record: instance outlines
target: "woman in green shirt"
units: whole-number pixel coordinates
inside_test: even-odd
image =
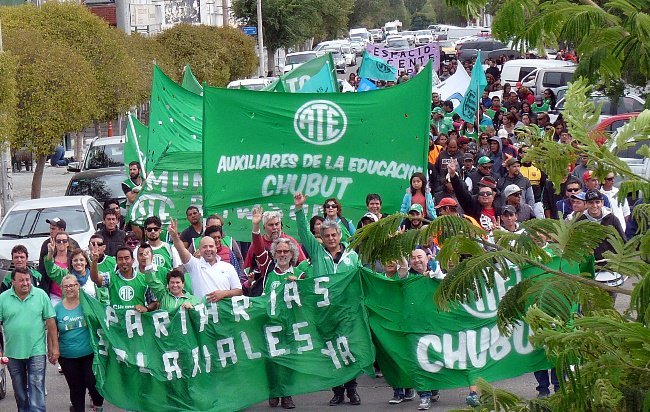
[[[59,345],[60,353],[59,362],[69,387],[71,405],[70,410],[74,412],[85,412],[85,394],[87,389],[93,402],[92,411],[103,411],[103,398],[96,389],[96,380],[92,370],[93,352],[90,341],[90,333],[85,321],[80,301],[80,284],[75,275],[68,274],[62,277],[61,284],[63,295],[63,299],[55,308],[57,328],[59,333]]]
[[[167,287],[162,283],[154,270],[149,271],[145,269],[145,279],[147,284],[159,303],[159,309],[167,311],[173,311],[181,306],[186,309],[190,309],[201,301],[197,298],[184,290],[185,280],[184,273],[177,269],[173,269],[167,273],[166,277],[167,281]]]

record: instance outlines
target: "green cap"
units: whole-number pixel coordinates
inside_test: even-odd
[[[415,203],[416,204],[412,204],[409,210],[409,214],[412,211],[418,212],[419,214],[423,214],[423,208],[421,204]]]
[[[432,111],[433,114],[439,114],[444,115],[445,113],[445,111],[440,107],[435,107]]]
[[[480,165],[482,165],[490,163],[494,163],[490,158],[486,156],[481,156],[483,157],[480,157],[477,163]]]

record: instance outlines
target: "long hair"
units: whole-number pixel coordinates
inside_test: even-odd
[[[422,182],[422,188],[420,189],[422,194],[425,195],[426,191],[427,179],[425,175],[420,172],[416,172],[411,176],[410,181],[410,187],[411,195],[415,195],[416,191],[413,187],[412,183],[414,178],[419,178]]]
[[[342,206],[338,199],[334,198],[327,198],[323,204],[323,212],[325,217],[326,215],[326,204],[330,202],[334,202],[337,206],[337,215],[339,218],[343,216],[342,211]]]
[[[86,262],[86,269],[90,268],[90,261],[86,253],[80,248],[75,248],[69,253],[68,262],[68,271],[71,271],[73,267],[72,266],[72,261],[74,257],[78,255],[82,255]]]

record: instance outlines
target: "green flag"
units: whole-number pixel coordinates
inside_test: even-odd
[[[266,91],[285,92],[295,93],[304,92],[312,92],[327,93],[338,92],[338,83],[336,75],[336,68],[333,62],[331,53],[327,53],[322,56],[307,62],[294,69],[282,76],[276,81],[262,90]],[[308,90],[302,90],[305,84],[315,77],[318,79],[318,85],[312,83]]]
[[[464,120],[471,123],[476,122],[476,114],[483,91],[487,85],[487,80],[481,64],[481,54],[479,49],[477,58],[472,70],[470,83],[459,106],[455,111]]]
[[[397,77],[397,69],[389,64],[381,58],[372,55],[365,51],[364,52],[361,65],[358,74],[361,77],[376,80],[395,81]]]
[[[213,303],[202,303],[189,310],[161,311],[141,314],[134,310],[114,310],[83,294],[82,305],[94,350],[93,370],[97,379],[97,388],[108,401],[121,409],[143,411],[237,411],[272,397],[288,396],[324,390],[346,382],[364,372],[370,372],[375,355],[363,303],[359,270],[349,272],[291,282],[274,284],[270,295],[253,298],[240,296]]]
[[[129,112],[128,117],[128,124],[125,135],[124,158],[125,170],[128,177],[129,171],[129,164],[133,161],[139,162],[142,170],[146,172],[146,154],[148,135],[148,127],[144,125],[133,115]]]
[[[195,94],[202,95],[203,91],[203,88],[192,72],[190,66],[186,65],[183,71],[183,78],[181,84],[184,89],[194,92]]]
[[[403,193],[413,172],[426,170],[431,100],[431,65],[422,73],[403,85],[370,93],[355,94],[349,93],[318,94],[286,93],[261,93],[252,91],[204,88],[204,212],[222,214],[229,221],[228,233],[239,239],[250,239],[250,222],[247,218],[253,205],[262,204],[266,210],[281,209],[285,212],[284,229],[291,233],[296,233],[295,225],[289,219],[293,193],[301,191],[308,196],[308,216],[318,213],[323,201],[334,196],[342,202],[346,219],[356,219],[366,212],[365,198],[368,193],[380,193],[384,199],[384,211],[391,212],[399,210]]]

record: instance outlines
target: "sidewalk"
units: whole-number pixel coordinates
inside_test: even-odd
[[[66,167],[52,167],[47,162],[43,174],[41,194],[41,198],[60,196],[64,195],[69,182],[74,173],[68,172]],[[34,172],[30,171],[13,172],[14,202],[31,199],[31,188]]]

